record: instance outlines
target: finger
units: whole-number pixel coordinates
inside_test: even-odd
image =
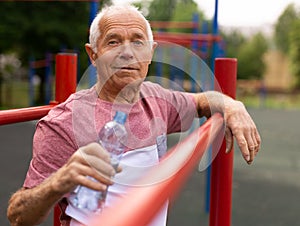
[[[119,164],[118,167],[116,169],[116,173],[120,173],[122,170],[122,168]]]
[[[110,163],[110,156],[109,154],[99,143],[93,142],[79,149],[82,154],[93,155],[98,157],[99,158],[104,160],[105,162]]]
[[[255,130],[255,131],[254,135],[257,142],[258,147],[257,148],[257,153],[260,149],[261,145],[261,138],[259,134],[258,130]]]
[[[251,131],[250,134],[248,132],[245,136],[247,143],[250,155],[250,160],[246,162],[249,164],[251,164],[253,162],[256,155],[258,146],[257,141],[255,137],[254,132],[256,130],[252,129],[249,131]]]
[[[225,133],[226,149],[226,151],[224,152],[228,153],[232,150],[233,146],[233,136],[231,131],[227,126]]]
[[[56,187],[58,191],[64,191],[64,193],[67,193],[71,191],[78,185],[86,185],[89,186],[89,184],[87,185],[85,177],[89,176],[95,178],[98,183],[102,184],[102,186],[98,185],[93,185],[89,188],[96,189],[100,189],[104,186],[113,184],[113,182],[111,178],[105,175],[99,173],[94,169],[87,165],[81,164],[80,162],[73,161],[69,162],[61,168],[52,176],[57,179],[53,180],[59,183],[54,183],[53,187]]]
[[[247,142],[244,136],[242,134],[237,136],[236,137],[237,144],[240,149],[242,153],[242,155],[246,162],[249,162],[250,160],[250,153],[249,151]]]
[[[251,135],[252,135],[252,138],[254,146],[251,150],[253,149],[254,154],[254,158],[256,156],[259,149],[259,145],[255,135],[255,131],[253,131]]]
[[[98,157],[93,155],[89,155],[85,153],[82,152],[81,154],[83,159],[85,160],[86,165],[87,165],[96,170],[97,172],[102,174],[108,177],[112,177],[114,176],[116,171],[115,170],[111,164]]]
[[[85,185],[86,180],[78,180],[83,178],[81,177],[89,177],[94,178],[94,179],[102,184],[107,185],[111,185],[113,184],[112,177],[111,175],[103,174],[103,173],[92,168],[84,165],[79,165],[77,171],[77,179],[79,184],[81,184]]]
[[[79,184],[85,187],[87,187],[94,190],[102,191],[106,191],[107,187],[107,184],[100,182],[92,177],[82,176],[81,174],[80,178],[80,182],[82,182]]]

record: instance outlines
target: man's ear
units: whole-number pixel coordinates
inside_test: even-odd
[[[154,51],[158,45],[158,43],[157,42],[153,42],[152,47],[152,53],[153,55]]]
[[[93,51],[91,45],[88,43],[85,44],[85,49],[90,59],[91,63],[95,66],[96,66],[96,62],[95,62],[97,58],[97,54]]]

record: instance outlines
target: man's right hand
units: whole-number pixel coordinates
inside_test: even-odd
[[[92,143],[78,149],[71,157],[65,165],[49,178],[51,182],[53,190],[63,194],[70,192],[78,185],[82,185],[90,188],[94,190],[105,191],[108,186],[113,184],[112,179],[116,172],[110,163],[110,157],[106,150],[103,149],[100,144],[96,143]],[[95,178],[97,182],[90,180],[87,176]]]

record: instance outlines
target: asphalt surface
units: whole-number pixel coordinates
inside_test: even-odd
[[[260,131],[263,140],[261,150],[254,163],[249,167],[243,160],[237,147],[235,151],[233,187],[232,214],[232,226],[300,226],[300,134],[299,130],[300,126],[300,111],[275,110],[257,109],[249,109],[250,114],[252,115]],[[9,224],[6,218],[6,210],[9,197],[15,191],[22,185],[28,166],[31,156],[32,138],[35,126],[35,122],[28,122],[9,125],[0,126],[0,138],[1,142],[0,161],[1,168],[0,175],[1,180],[0,191],[0,225],[5,226]],[[172,203],[169,213],[168,226],[180,226],[184,225],[191,226],[208,225],[209,217],[204,209],[206,174],[195,169],[182,191],[174,203]],[[48,226],[52,225],[52,216],[44,223],[40,225]]]

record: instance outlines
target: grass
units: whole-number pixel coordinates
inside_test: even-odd
[[[29,107],[30,105],[29,82],[20,80],[16,80],[8,84],[3,84],[2,88],[1,99],[2,105],[1,103],[0,108],[1,110],[6,109],[20,108]],[[38,86],[34,86],[34,100],[37,100],[38,94]],[[37,104],[35,105],[39,105],[41,104]]]
[[[2,102],[1,109],[19,108],[24,107],[28,107],[29,105],[29,86],[27,82],[19,81],[21,80],[17,80],[9,84],[5,83],[2,85],[1,102]]]
[[[274,93],[266,95],[263,99],[260,95],[256,94],[237,96],[237,99],[241,100],[245,105],[246,107],[255,108],[279,109],[300,109],[300,94],[272,94]]]

